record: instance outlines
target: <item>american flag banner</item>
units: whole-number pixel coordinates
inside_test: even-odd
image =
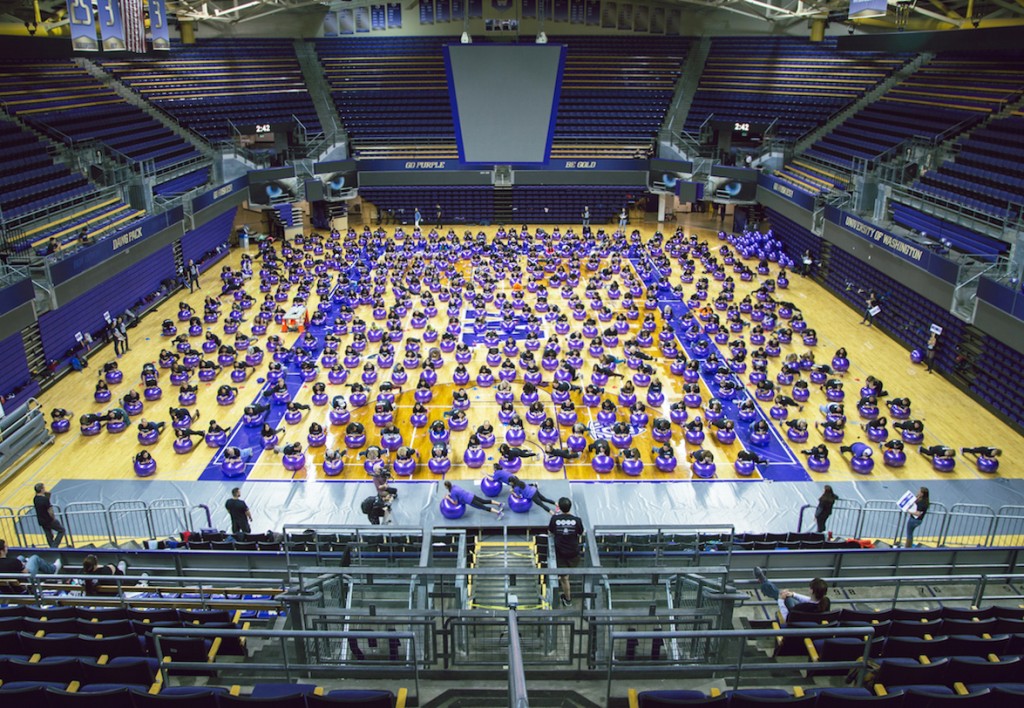
[[[122,18],[124,23],[126,44],[129,52],[140,53],[146,53],[144,6],[142,0],[121,0]]]

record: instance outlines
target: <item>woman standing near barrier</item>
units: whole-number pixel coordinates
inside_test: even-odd
[[[834,504],[838,499],[830,485],[825,485],[822,495],[819,497],[817,506],[815,512],[815,519],[817,523],[817,531],[824,534],[826,527],[826,522],[832,513]]]
[[[920,487],[919,491],[915,500],[915,509],[908,512],[909,517],[906,525],[906,531],[905,548],[911,548],[914,546],[913,539],[915,530],[921,525],[930,505],[929,496],[929,491],[927,487]]]

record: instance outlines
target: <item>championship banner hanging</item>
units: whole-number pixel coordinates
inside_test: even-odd
[[[141,54],[146,53],[145,32],[145,20],[142,0],[121,0],[121,7],[125,33],[125,38],[128,51]]]
[[[113,52],[127,50],[120,6],[115,0],[101,0],[97,8],[97,14],[99,22],[103,50]]]
[[[99,44],[97,40],[95,26],[95,17],[90,0],[67,0],[68,6],[68,15],[73,47],[74,51],[88,51],[95,52],[99,50]]]
[[[152,40],[152,49],[158,51],[170,51],[170,44],[169,27],[167,21],[165,4],[165,0],[148,0],[148,6],[150,22],[150,29]]]
[[[851,0],[849,6],[848,17],[851,19],[858,19],[880,17],[886,16],[887,12],[887,0]]]

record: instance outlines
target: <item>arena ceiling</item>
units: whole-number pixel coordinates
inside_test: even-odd
[[[852,23],[847,20],[849,0],[655,0],[665,5],[678,4],[698,12],[713,12],[737,15],[764,22],[771,28],[766,31],[782,31],[815,18],[826,18],[830,24],[838,24],[864,31],[921,30],[951,30],[1024,25],[1024,0],[888,0],[889,11],[886,17],[856,20]],[[285,12],[314,12],[319,8],[370,4],[373,0],[257,0],[168,0],[168,14],[179,19],[213,23],[243,23]],[[41,27],[51,31],[66,23],[66,0],[0,0],[0,14],[15,18],[37,30]]]

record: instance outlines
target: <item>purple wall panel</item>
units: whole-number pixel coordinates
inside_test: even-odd
[[[158,290],[162,281],[175,276],[173,246],[169,245],[144,259],[100,285],[95,287],[63,306],[40,316],[39,323],[44,350],[48,359],[61,359],[76,344],[75,333],[79,331],[89,331],[95,335],[105,328],[104,312],[109,311],[113,317],[120,314],[142,297]]]
[[[228,242],[232,234],[233,224],[237,209],[231,209],[199,227],[186,233],[181,240],[183,259],[186,264],[192,258],[203,267],[201,259],[204,254]]]
[[[3,404],[5,412],[10,412],[38,393],[39,387],[37,383],[30,380],[30,373],[26,358],[25,350],[21,334],[17,333],[0,342],[0,361],[4,362],[0,370],[0,394],[3,398]],[[16,393],[15,389],[25,387]]]

